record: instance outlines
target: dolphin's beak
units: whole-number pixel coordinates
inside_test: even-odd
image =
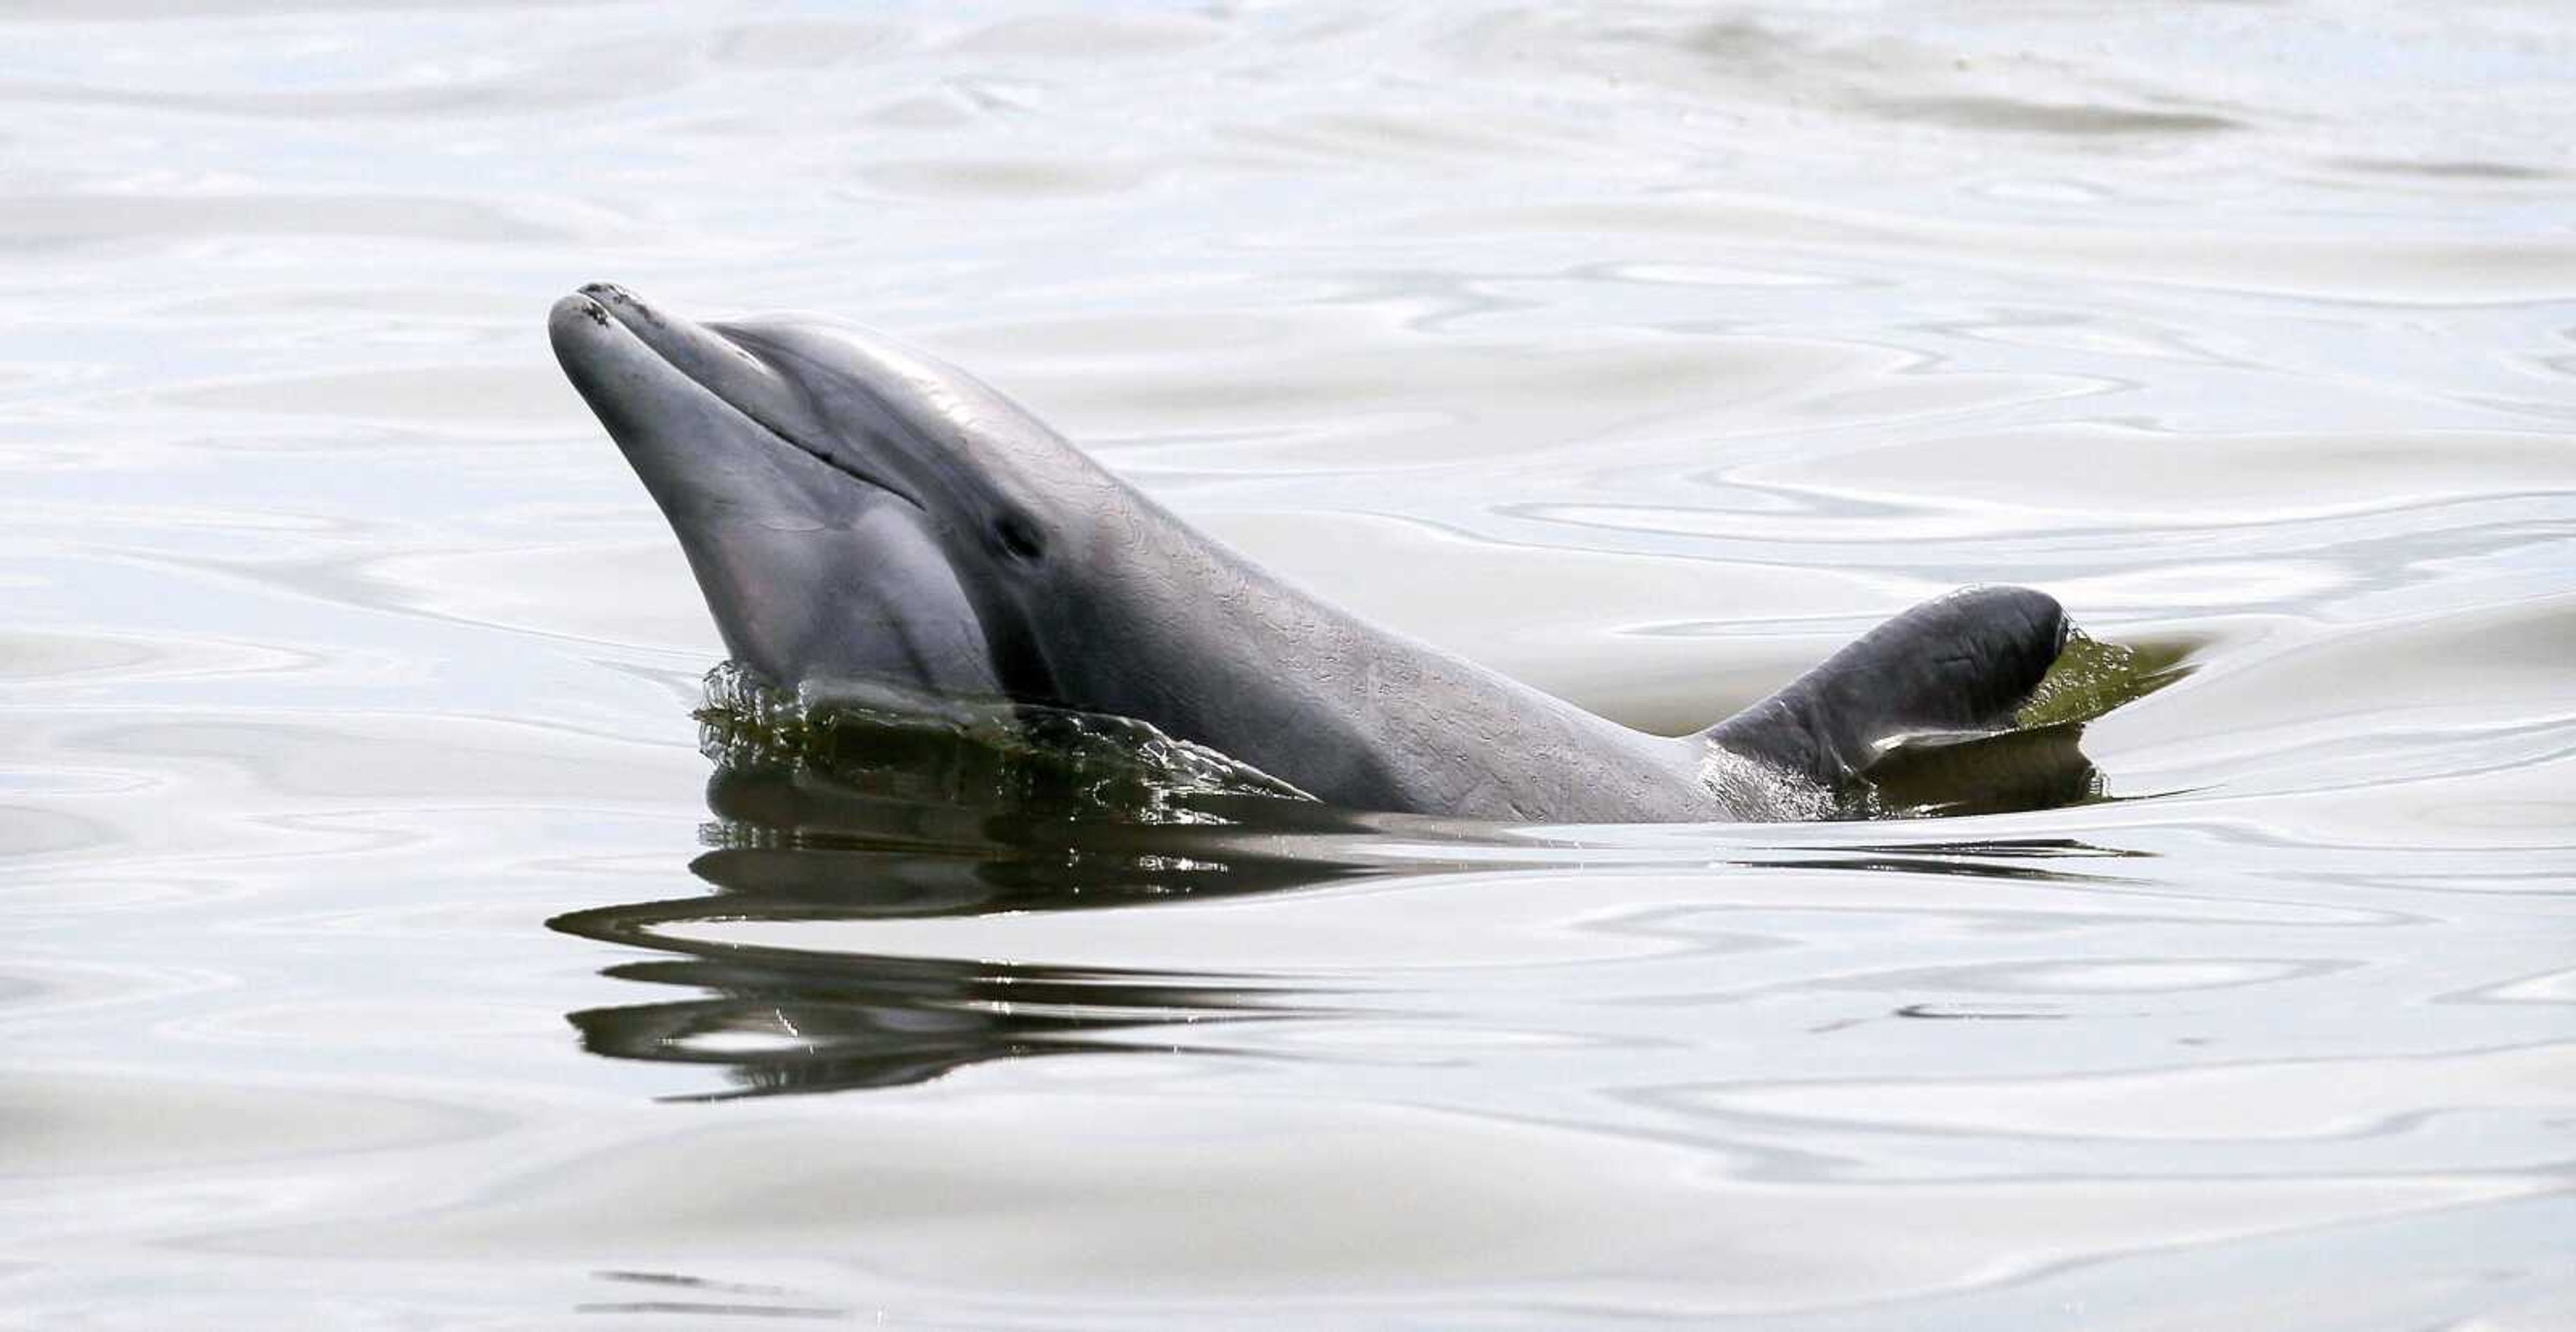
[[[775,429],[746,409],[761,399],[737,381],[732,394],[717,391],[680,358],[713,362],[712,332],[669,319],[650,324],[639,314],[620,319],[617,305],[600,297],[613,288],[593,286],[557,301],[549,314],[549,336],[564,371],[688,544],[713,530],[748,519],[772,524],[813,522],[829,509],[829,476],[784,445]],[[654,329],[659,347],[636,332],[637,325]],[[738,381],[758,373],[746,365]],[[769,399],[789,396],[772,390]]]
[[[842,432],[819,419],[813,391],[835,371],[788,354],[771,359],[726,333],[651,309],[620,288],[596,284],[556,302],[549,315],[549,335],[562,366],[670,522],[732,656],[775,684],[843,676],[958,696],[1000,693],[979,611],[940,543],[937,520],[910,495],[849,458]]]
[[[568,361],[590,342],[631,338],[682,375],[781,435],[814,434],[813,423],[794,419],[801,415],[783,377],[745,348],[706,326],[654,309],[615,284],[592,283],[555,304],[548,324],[557,353]]]
[[[720,330],[656,309],[615,284],[593,283],[556,302],[549,315],[550,340],[566,372],[622,444],[628,437],[611,414],[616,399],[632,399],[643,378],[668,378],[674,373],[790,446],[857,480],[922,508],[920,498],[873,461],[856,455],[811,408],[811,397],[777,367]]]

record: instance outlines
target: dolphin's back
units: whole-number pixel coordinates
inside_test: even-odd
[[[1973,587],[1912,608],[1838,651],[1783,689],[1702,733],[1713,744],[1833,788],[1866,769],[1895,741],[1909,735],[1990,731],[2007,725],[2053,664],[2068,639],[2069,623],[2055,599],[2026,587]]]

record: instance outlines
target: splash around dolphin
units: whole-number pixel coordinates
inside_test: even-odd
[[[692,323],[601,283],[558,301],[548,322],[556,356],[672,525],[732,658],[779,687],[841,680],[915,696],[996,699],[1031,708],[1125,717],[1233,758],[1334,806],[1476,819],[1578,823],[1764,820],[1813,816],[1832,806],[1819,801],[1910,737],[2003,730],[2069,641],[2069,623],[2055,600],[2027,588],[1975,587],[1914,608],[1859,639],[1767,699],[1701,732],[1673,738],[1636,731],[1349,613],[1263,570],[1109,473],[1013,401],[956,368],[873,331],[800,316]]]

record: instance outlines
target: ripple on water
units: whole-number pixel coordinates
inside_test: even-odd
[[[2458,1054],[2271,1062],[2253,1065],[2180,1068],[2043,1081],[1995,1080],[1771,1086],[1712,1093],[1703,1104],[1731,1112],[1864,1122],[1903,1132],[2162,1139],[2262,1139],[2354,1136],[2399,1129],[2434,1115],[2477,1115],[2498,1110],[2554,1114],[2576,1093],[2576,1048],[2563,1044]],[[2544,1151],[2535,1166],[2557,1159]]]
[[[520,243],[568,239],[571,233],[508,206],[449,196],[340,195],[284,196],[275,193],[183,195],[124,194],[23,194],[0,199],[0,240],[20,248],[94,246],[133,241],[232,234],[339,235],[393,241],[468,241]]]
[[[0,1112],[12,1125],[13,1153],[6,1177],[150,1177],[157,1173],[238,1168],[251,1163],[346,1156],[429,1145],[489,1133],[504,1119],[487,1109],[288,1086],[52,1073],[0,1091]],[[131,1222],[110,1212],[89,1217],[81,1228],[118,1228]],[[210,1221],[223,1213],[210,1209],[194,1216],[166,1215],[160,1221]]]
[[[841,1268],[832,1285],[1001,1306],[1071,1299],[1104,1310],[1253,1295],[1319,1307],[1501,1283],[1568,1289],[1594,1308],[1741,1313],[1817,1308],[1813,1283],[1856,1247],[1875,1256],[1828,1307],[1980,1285],[2180,1239],[2207,1243],[2531,1195],[2535,1182],[2465,1178],[1808,1186],[1733,1178],[1725,1159],[1659,1141],[1458,1114],[1350,1104],[1284,1103],[1214,1123],[1165,1098],[1056,1094],[1039,1104],[1007,1094],[944,1107],[883,1107],[860,1136],[811,1115],[662,1130],[601,1149],[557,1154],[501,1198],[424,1214],[397,1207],[330,1227],[241,1230],[195,1245],[250,1261],[366,1254],[399,1227],[406,1250],[443,1261],[513,1257],[600,1266],[624,1260],[705,1269],[754,1261],[831,1272],[854,1248],[869,1255],[860,1273]],[[956,1243],[960,1213],[992,1226],[992,1242]],[[1057,1127],[1045,1143],[1011,1129],[1035,1111]],[[691,1184],[677,1189],[663,1167],[684,1161]],[[1630,1243],[1639,1231],[1659,1237],[1649,1253]],[[2024,1255],[2010,1267],[1992,1263],[1998,1250]]]

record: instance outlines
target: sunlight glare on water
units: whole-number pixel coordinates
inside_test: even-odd
[[[29,1326],[702,1326],[793,1318],[984,1326],[2400,1327],[2576,1326],[2576,921],[2576,157],[2576,28],[2559,4],[1027,7],[100,3],[0,10],[0,869],[11,939],[0,955],[0,1321]],[[548,304],[608,278],[697,316],[802,308],[882,326],[972,368],[1187,518],[1336,601],[1641,728],[1701,728],[1908,604],[1973,581],[2039,586],[2123,657],[2008,742],[1879,794],[1908,820],[1714,827],[1492,829],[1259,798],[1214,767],[1159,820],[871,786],[791,761],[710,765],[692,712],[722,652],[670,533],[546,350]],[[2035,785],[1959,806],[1936,794],[2008,774]]]

